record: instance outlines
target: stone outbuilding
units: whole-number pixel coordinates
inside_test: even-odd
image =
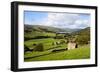
[[[74,41],[76,40],[70,40],[68,44],[68,50],[71,49],[73,49],[78,48],[78,44]]]

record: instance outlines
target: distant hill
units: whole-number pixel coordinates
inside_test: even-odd
[[[24,25],[24,29],[26,32],[29,31],[33,31],[46,32],[53,32],[53,33],[58,32],[62,32],[71,33],[79,30],[81,29],[76,29],[64,28],[63,29],[54,27],[47,26],[37,25]]]
[[[24,25],[24,40],[37,39],[41,38],[39,39],[44,38],[54,38],[55,36],[60,38],[62,37],[71,38],[76,38],[77,43],[82,44],[87,44],[90,40],[90,27],[89,27],[82,29],[74,29],[64,28],[64,29],[47,26],[35,25]],[[66,34],[59,35],[57,36],[56,33],[64,33]]]
[[[74,32],[71,33],[74,35],[82,35],[80,34],[86,35],[90,34],[90,27],[86,27],[86,28],[78,30]]]

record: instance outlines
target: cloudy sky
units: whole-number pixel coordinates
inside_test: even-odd
[[[85,28],[90,26],[90,14],[75,13],[57,13],[51,12],[53,13],[49,12],[40,12],[28,11],[24,11],[24,22],[25,24],[34,25],[42,25],[55,27],[60,28],[69,28],[73,29],[78,28]]]

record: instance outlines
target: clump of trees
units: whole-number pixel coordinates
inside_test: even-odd
[[[44,51],[44,47],[43,43],[41,43],[37,44],[34,48],[34,51]]]
[[[37,36],[33,37],[24,37],[24,41],[35,39],[39,39],[48,38],[55,38],[52,36]]]
[[[32,48],[31,50],[28,46],[24,45],[24,53],[29,51],[30,52],[34,51],[33,50]]]
[[[81,36],[77,36],[76,40],[78,44],[88,44],[88,43],[90,40],[90,36],[88,35],[79,35]]]
[[[77,32],[73,35],[76,40],[77,43],[81,45],[85,44],[89,44],[90,40],[90,27],[88,27],[84,29],[79,31],[80,32]]]
[[[53,38],[56,39],[64,39],[65,38],[65,34],[55,33],[57,35]]]

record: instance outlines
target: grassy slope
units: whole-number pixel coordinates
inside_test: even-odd
[[[33,57],[38,55],[49,54],[47,55],[46,55],[38,57],[27,59],[24,60],[27,61],[36,61],[51,60],[57,60],[72,59],[85,59],[90,57],[90,49],[89,45],[87,46],[83,46],[77,49],[65,51],[57,52],[59,53],[51,53],[51,50],[45,50],[47,51],[39,52],[33,52],[35,51],[31,52],[27,52],[24,56],[25,58],[29,57]],[[36,44],[43,43],[44,47],[44,49],[48,49],[59,45],[53,45],[52,44],[53,42],[60,41],[60,38],[59,40],[57,39],[49,38],[46,38],[42,39],[35,39],[31,40],[33,39],[27,41],[26,40],[24,44],[28,46],[30,48],[34,48],[33,44],[35,43]],[[32,27],[32,31],[28,33],[24,33],[24,37],[33,38],[37,36],[52,36],[53,37],[57,35],[54,33],[48,32],[44,32],[44,30],[40,29],[40,26],[39,28],[35,28],[33,32],[33,28]],[[61,45],[60,45],[61,46],[57,48],[53,48],[52,50],[55,49],[62,49],[67,47],[67,44],[63,44]],[[48,29],[51,30],[51,28]]]
[[[56,46],[57,45],[52,45],[53,41],[54,42],[60,41],[65,39],[58,39],[48,38],[44,39],[46,38],[42,39],[35,39],[27,41],[26,40],[24,44],[28,46],[29,48],[33,48],[35,47],[31,44],[37,44],[42,43],[44,45],[44,49],[48,49]],[[64,45],[64,44],[63,43],[63,45]],[[59,46],[60,46],[60,45],[59,44]],[[66,47],[66,46],[65,45],[65,47]]]
[[[62,60],[75,59],[86,59],[90,58],[90,49],[89,45],[85,45],[85,46],[80,47],[76,49],[66,51],[62,51],[57,53],[53,53],[46,55],[38,57],[27,59],[24,60],[27,61],[39,61],[52,60]],[[49,53],[49,51],[45,51],[47,52],[44,52],[45,53]],[[39,54],[40,54],[40,53],[36,52]],[[42,53],[43,53],[42,51],[41,54]]]

